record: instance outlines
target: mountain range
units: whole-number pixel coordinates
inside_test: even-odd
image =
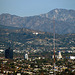
[[[55,10],[51,10],[50,12],[43,14],[32,16],[26,17],[22,17],[18,16],[5,13],[6,14],[1,14],[0,17],[0,25],[8,26],[22,28],[26,28],[40,31],[49,32],[53,32],[53,26],[55,23],[55,32],[59,34],[60,34],[75,33],[75,10],[71,10],[61,9],[53,9]],[[54,16],[54,20],[53,18]]]

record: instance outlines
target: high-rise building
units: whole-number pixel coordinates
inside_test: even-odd
[[[25,54],[25,59],[28,60],[28,54]]]
[[[9,48],[5,50],[5,58],[9,59],[13,59],[13,50]]]

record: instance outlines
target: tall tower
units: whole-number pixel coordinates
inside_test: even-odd
[[[54,51],[54,75],[56,75],[55,72],[55,16],[54,14],[53,21],[53,39]]]

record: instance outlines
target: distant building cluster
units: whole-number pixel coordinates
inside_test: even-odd
[[[21,57],[20,59],[21,55],[19,57],[15,57],[14,55],[14,60],[9,60],[12,59],[13,59],[13,51],[15,50],[13,50],[9,48],[5,50],[5,58],[7,59],[1,59],[0,57],[1,61],[0,59],[1,64],[0,71],[0,75],[4,74],[5,75],[41,75],[43,74],[39,72],[43,70],[43,73],[47,75],[53,75],[54,74],[54,70],[57,74],[55,75],[60,75],[57,73],[64,73],[64,72],[69,74],[69,72],[74,73],[75,69],[74,60],[75,60],[75,56],[68,56],[68,60],[63,61],[61,61],[65,59],[64,56],[62,57],[63,54],[61,54],[61,50],[60,52],[59,50],[57,55],[55,55],[55,58],[57,58],[57,62],[55,64],[55,70],[54,68],[53,61],[49,56],[48,58],[37,54],[38,55],[33,54],[35,55],[30,55],[29,57],[30,52],[29,54],[27,50],[25,53],[23,51],[24,54],[22,58]],[[67,67],[68,61],[70,63],[69,66],[68,65]],[[54,55],[51,57],[54,58]],[[70,66],[71,66],[70,70],[69,67]],[[66,75],[65,73],[64,75]]]
[[[9,48],[5,50],[5,58],[8,59],[13,59],[13,50]],[[25,54],[24,57],[27,61],[28,59],[28,54]]]
[[[60,59],[62,59],[61,51],[59,51],[57,56],[56,54],[55,57],[55,58]],[[54,55],[52,55],[52,58],[54,58]]]

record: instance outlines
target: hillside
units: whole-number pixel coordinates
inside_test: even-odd
[[[56,33],[60,34],[75,33],[75,10],[71,10],[61,9],[55,9],[45,14],[41,14],[36,16],[24,17],[20,17],[15,15],[5,14],[1,14],[0,17],[0,25],[9,26],[13,27],[26,28],[36,30],[47,32],[53,32],[53,18],[55,15],[55,27]]]
[[[26,50],[30,50],[37,49],[37,48],[43,51],[44,50],[48,51],[46,50],[52,50],[53,48],[53,34],[52,33],[44,32],[36,31],[23,28],[13,28],[15,27],[12,28],[8,26],[9,27],[4,26],[4,28],[1,24],[0,27],[0,49],[4,49],[4,50],[9,47],[11,47],[13,49],[21,50],[25,49]],[[72,46],[73,48],[75,45],[75,34],[71,34],[61,35],[56,34],[56,49],[59,50],[70,50]],[[34,34],[37,33],[39,34]]]

